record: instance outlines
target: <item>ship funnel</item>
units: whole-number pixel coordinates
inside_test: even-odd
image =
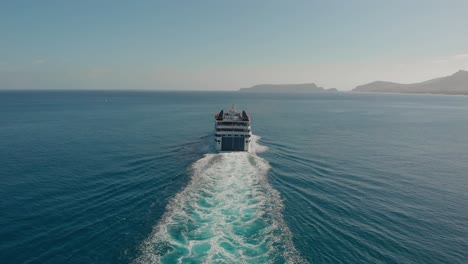
[[[242,120],[245,121],[249,121],[250,119],[248,115],[247,115],[245,111],[242,111]]]
[[[222,109],[217,116],[216,120],[223,120],[223,117],[224,113]]]

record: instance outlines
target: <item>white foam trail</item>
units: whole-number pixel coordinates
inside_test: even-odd
[[[252,142],[254,147],[251,153],[241,152],[209,154],[192,165],[192,178],[188,185],[179,193],[170,202],[162,219],[142,246],[142,254],[136,261],[140,263],[271,263],[296,263],[303,262],[293,245],[290,232],[283,220],[281,214],[283,206],[278,192],[269,185],[267,179],[267,174],[270,167],[268,162],[253,153],[267,149],[261,148],[257,137]]]
[[[251,140],[249,152],[253,154],[265,152],[268,150],[268,147],[259,144],[259,139],[260,141],[261,137],[256,135],[252,135],[251,138]]]

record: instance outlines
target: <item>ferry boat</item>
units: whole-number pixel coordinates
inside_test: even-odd
[[[228,111],[221,110],[220,112],[215,115],[215,135],[216,149],[219,151],[249,151],[252,133],[250,123],[250,117],[245,111],[241,111],[237,110],[233,105]]]

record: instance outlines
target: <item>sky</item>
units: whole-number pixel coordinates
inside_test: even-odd
[[[0,5],[0,89],[144,89],[167,90],[233,90],[258,84],[315,83],[322,87],[349,90],[359,85],[378,80],[410,83],[450,75],[459,70],[468,70],[468,0],[391,0],[334,0],[320,1],[238,0],[234,1],[210,0],[185,1],[177,0],[158,1],[152,0],[130,1],[108,0],[52,1],[1,0]]]

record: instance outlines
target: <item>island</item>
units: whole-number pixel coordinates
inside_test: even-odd
[[[335,92],[339,91],[335,88],[326,89],[322,87],[320,87],[313,83],[307,83],[305,84],[262,84],[253,86],[249,88],[242,88],[238,91],[243,92],[266,93],[302,93],[323,92]]]
[[[360,92],[395,93],[417,93],[436,94],[459,95],[468,95],[468,71],[461,70],[451,75],[418,83],[406,84],[391,82],[377,81],[355,87],[351,92]]]

